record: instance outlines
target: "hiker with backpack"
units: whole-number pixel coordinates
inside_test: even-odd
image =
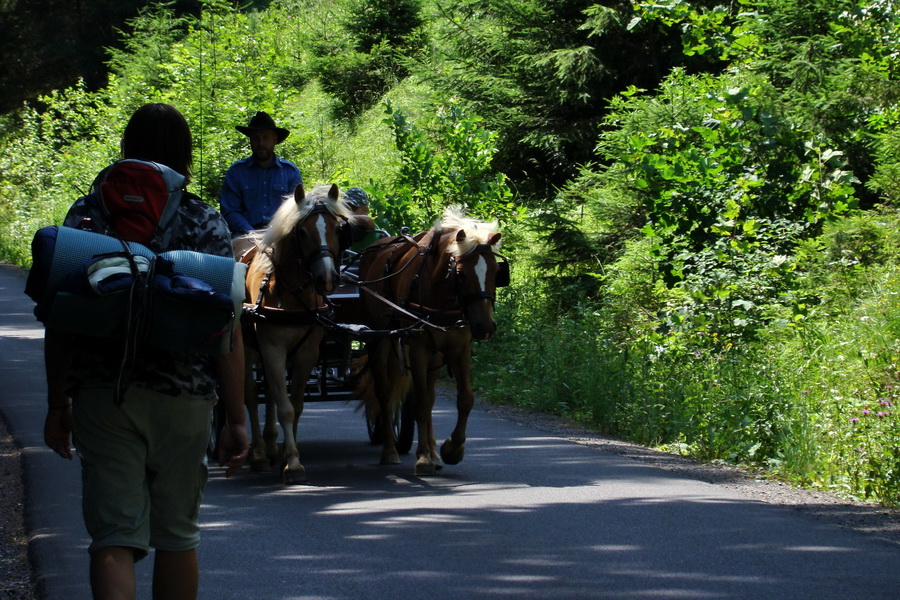
[[[220,195],[221,211],[235,237],[266,227],[285,197],[291,196],[298,185],[302,184],[302,176],[296,165],[290,161],[276,156],[274,147],[285,140],[289,134],[288,130],[277,126],[272,118],[266,112],[258,111],[250,120],[247,127],[237,125],[236,130],[248,137],[252,152],[251,156],[233,163],[226,172]]]
[[[46,444],[63,458],[71,459],[73,436],[82,467],[84,520],[92,541],[90,547],[90,580],[95,599],[136,597],[135,564],[154,547],[153,598],[196,599],[199,579],[196,548],[199,543],[198,513],[207,479],[206,454],[212,410],[216,398],[225,405],[227,423],[220,434],[220,464],[227,464],[229,475],[242,467],[248,448],[243,391],[243,348],[239,327],[235,328],[229,351],[205,354],[140,346],[140,338],[134,338],[135,354],[122,387],[123,346],[108,339],[72,334],[48,325],[45,334],[45,359],[48,393],[48,410],[44,430]],[[118,237],[125,247],[127,238],[147,233],[146,245],[156,252],[181,250],[234,259],[227,224],[219,213],[185,190],[177,198],[177,205],[167,226],[148,230],[134,215],[119,215],[100,199],[101,191],[96,189],[72,205],[61,229],[76,227]],[[164,172],[183,176],[185,186],[191,175],[192,141],[189,126],[179,111],[167,104],[145,104],[131,116],[120,142],[123,158],[151,161]],[[142,206],[150,203],[151,191],[142,192],[139,180],[127,201]],[[116,165],[98,177],[97,187],[108,181]]]

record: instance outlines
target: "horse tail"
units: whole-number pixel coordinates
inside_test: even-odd
[[[350,373],[352,378],[356,380],[356,384],[354,388],[353,397],[359,401],[355,410],[359,410],[365,408],[368,416],[373,416],[371,406],[377,406],[377,400],[375,395],[374,380],[371,370],[368,366],[368,357],[365,353],[351,361],[350,368]]]
[[[355,393],[360,400],[359,408],[365,407],[368,418],[374,423],[381,415],[385,409],[388,415],[392,415],[394,410],[402,405],[411,387],[411,376],[408,364],[408,347],[398,337],[388,337],[370,343]]]

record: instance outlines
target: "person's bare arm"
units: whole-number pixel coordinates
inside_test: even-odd
[[[220,466],[227,465],[226,476],[229,476],[241,469],[247,456],[249,448],[249,441],[246,428],[246,413],[244,399],[244,350],[241,329],[239,325],[235,332],[233,348],[228,354],[218,355],[214,358],[220,392],[219,401],[223,403],[226,416],[226,423],[220,433],[218,457]]]
[[[47,446],[62,457],[71,460],[73,456],[72,449],[72,433],[74,429],[74,423],[72,415],[71,400],[66,390],[66,385],[75,349],[71,335],[48,328],[45,332],[44,345],[45,369],[46,374],[48,410],[44,426],[44,439]]]

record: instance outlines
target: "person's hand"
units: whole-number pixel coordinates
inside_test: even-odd
[[[44,430],[44,439],[47,446],[62,457],[69,460],[73,459],[72,444],[72,433],[74,429],[74,422],[71,404],[63,408],[48,408],[48,412],[45,419]]]
[[[249,447],[249,440],[245,424],[236,425],[226,423],[222,429],[219,438],[218,460],[220,466],[227,466],[225,476],[229,477],[241,469],[248,455]]]

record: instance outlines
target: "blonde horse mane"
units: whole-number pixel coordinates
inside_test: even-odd
[[[251,238],[258,247],[260,251],[257,256],[258,268],[265,270],[273,270],[273,263],[280,260],[280,243],[292,233],[296,226],[308,217],[320,200],[329,212],[338,218],[347,219],[352,215],[345,205],[339,200],[332,199],[329,195],[332,185],[317,185],[311,191],[307,192],[304,199],[298,203],[292,194],[285,196],[267,228],[261,232],[251,232]]]
[[[473,250],[479,245],[488,244],[491,237],[498,232],[498,221],[486,222],[476,218],[466,216],[464,209],[461,205],[452,205],[445,208],[439,224],[442,230],[463,230],[467,233],[465,239],[459,242],[454,238],[447,250],[454,256],[462,256]],[[492,246],[494,253],[499,250],[500,242]]]

